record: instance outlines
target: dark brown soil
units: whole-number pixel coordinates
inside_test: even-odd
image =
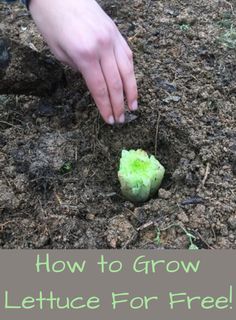
[[[127,123],[122,126],[111,127],[103,123],[79,75],[65,68],[65,80],[56,91],[44,96],[31,96],[22,82],[22,95],[6,94],[0,96],[0,247],[6,248],[189,248],[190,241],[182,227],[195,236],[194,243],[200,248],[236,248],[236,22],[236,12],[233,1],[200,0],[196,1],[115,0],[103,2],[104,7],[114,19],[134,50],[140,99],[140,110],[133,116],[127,115]],[[120,193],[117,172],[121,149],[141,148],[153,154],[157,148],[157,156],[166,168],[166,176],[158,195],[146,203],[138,206],[124,200]],[[0,4],[0,30],[10,39],[39,52],[42,56],[48,55],[47,49],[26,11],[19,5],[9,6]],[[12,73],[12,79],[17,79],[17,74]],[[158,234],[157,230],[168,228]]]

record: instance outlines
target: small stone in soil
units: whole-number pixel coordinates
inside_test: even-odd
[[[236,215],[232,215],[234,216],[231,216],[228,220],[229,225],[231,229],[235,230],[236,228]]]
[[[189,221],[189,219],[187,215],[183,212],[182,211],[179,215],[178,213],[178,220],[179,220],[184,223],[188,223]]]
[[[171,192],[161,188],[160,190],[159,188],[158,196],[159,194],[159,198],[163,199],[167,199],[166,200],[170,198],[171,196]]]

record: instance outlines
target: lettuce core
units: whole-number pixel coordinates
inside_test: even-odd
[[[128,199],[133,202],[143,202],[147,200],[156,193],[162,181],[165,171],[164,167],[161,164],[153,155],[149,156],[144,150],[139,149],[137,150],[129,150],[131,151],[123,150],[122,152],[118,174],[119,182],[120,180],[122,194]]]

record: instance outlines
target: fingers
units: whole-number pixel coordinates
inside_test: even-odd
[[[114,54],[113,50],[111,48],[101,60],[101,65],[104,76],[107,86],[114,116],[117,123],[124,123],[125,119],[124,112],[124,102],[123,85],[122,81],[117,64]]]
[[[83,68],[80,68],[89,90],[91,93],[99,110],[102,117],[103,117],[104,121],[111,125],[115,124],[115,120],[113,114],[112,106],[110,100],[109,94],[105,78],[104,78],[102,70],[98,60],[97,60],[93,62],[88,66]]]
[[[136,82],[134,70],[132,53],[129,47],[126,42],[122,36],[120,36],[120,43],[117,44],[115,48],[115,54],[117,63],[119,70],[123,83],[124,89],[126,96],[128,104],[130,110],[133,111],[137,110],[138,106],[138,102],[137,101],[138,97],[137,84]]]
[[[119,33],[119,36],[121,44],[127,55],[132,64],[133,64],[133,54],[127,42],[123,36]]]
[[[125,123],[124,106],[124,91],[126,96],[129,108],[132,111],[137,110],[138,106],[137,99],[138,94],[136,81],[134,71],[132,53],[128,45],[122,36],[118,35],[114,43],[100,43],[99,50],[92,49],[84,46],[78,50],[72,50],[72,53],[67,53],[63,52],[64,62],[70,65],[75,69],[80,70],[85,80],[89,90],[92,95],[97,106],[105,122],[112,125],[115,123]]]

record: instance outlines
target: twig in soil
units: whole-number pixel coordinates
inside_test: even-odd
[[[159,130],[160,116],[160,112],[158,112],[157,122],[156,125],[155,140],[155,151],[154,153],[156,158],[157,154],[157,146],[158,134]]]
[[[199,232],[195,232],[199,239],[210,249],[214,250],[214,248],[208,244],[206,240],[203,238]]]
[[[61,208],[68,209],[68,210],[71,209],[76,209],[79,207],[76,205],[72,205],[68,203],[63,202],[59,196],[55,191],[54,194],[54,195],[59,204]]]
[[[5,121],[1,120],[0,119],[0,123],[13,127],[17,129],[23,130],[21,129],[23,128],[20,128],[17,126]]]
[[[63,205],[62,201],[59,196],[55,191],[54,193],[55,197],[61,207],[62,203]]]
[[[3,175],[9,187],[12,187],[12,184],[11,183],[4,172],[3,171]]]
[[[140,31],[139,29],[134,35],[128,38],[128,40],[130,43],[134,40],[135,40],[138,35],[139,35]]]
[[[137,231],[141,231],[151,226],[154,226],[155,224],[155,222],[154,221],[150,221],[142,225],[138,228],[137,227]]]
[[[131,210],[129,208],[125,208],[125,210],[129,212],[140,224],[142,223],[135,213]],[[138,229],[135,230],[139,231],[139,227]]]
[[[77,163],[78,159],[78,147],[76,145],[75,150],[75,160]]]
[[[127,249],[128,245],[130,245],[137,237],[138,236],[136,232],[134,232],[130,239],[122,246],[122,249]]]
[[[135,230],[140,231],[141,231],[152,226],[158,227],[156,226],[158,226],[158,222],[164,217],[160,217],[159,219],[149,221],[142,225]]]
[[[202,181],[202,185],[204,186],[210,172],[210,163],[207,163],[206,169],[204,177]]]
[[[0,231],[2,232],[5,226],[6,226],[11,223],[14,223],[14,221],[9,221],[7,222],[6,222],[2,224],[0,224]]]
[[[34,44],[30,42],[29,45],[29,47],[33,50],[37,52],[39,52],[39,51],[35,46]]]

